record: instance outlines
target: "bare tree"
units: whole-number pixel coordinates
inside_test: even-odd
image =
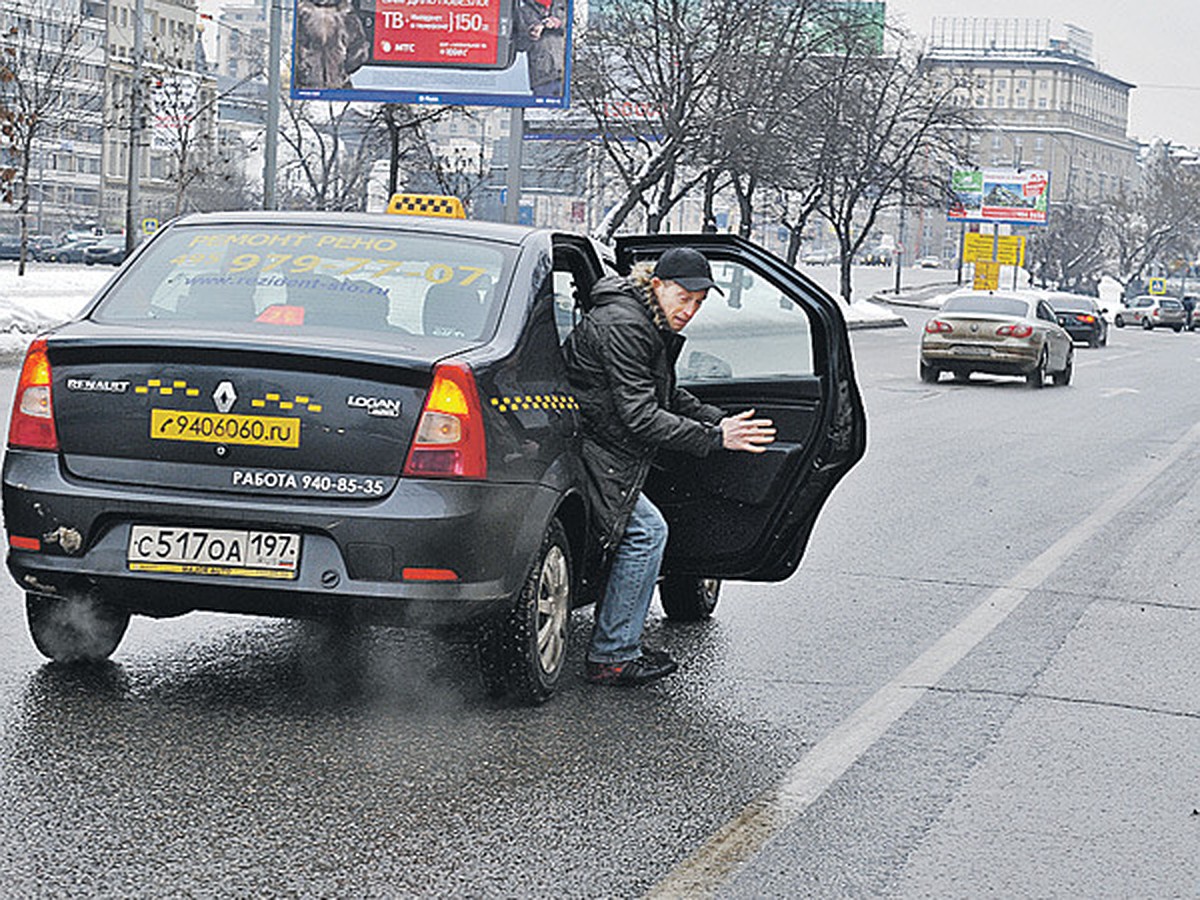
[[[1158,144],[1144,163],[1140,186],[1135,190],[1117,195],[1104,204],[1102,210],[1108,254],[1107,272],[1124,287],[1153,272],[1156,266],[1165,266],[1171,256],[1191,257],[1200,223],[1200,173],[1193,167],[1183,165],[1171,156],[1168,146]]]
[[[956,83],[935,83],[928,78],[920,55],[903,45],[893,56],[845,58],[837,61],[843,72],[816,96],[818,119],[824,123],[817,174],[822,190],[817,212],[829,223],[838,239],[840,255],[840,294],[847,303],[852,299],[852,261],[872,230],[881,211],[907,201],[926,200],[932,204],[944,201],[944,173],[951,169],[957,150],[956,135],[971,124],[970,113],[959,101]]]
[[[64,80],[80,64],[83,9],[78,3],[40,0],[8,0],[0,21],[4,30],[0,38],[0,200],[15,205],[20,225],[20,248],[17,275],[24,275],[28,250],[28,219],[31,194],[31,165],[35,142],[48,124],[67,113],[67,94],[62,89]]]
[[[602,239],[609,239],[636,208],[643,210],[648,231],[654,232],[672,206],[705,176],[700,154],[706,146],[726,55],[738,42],[738,30],[753,20],[754,8],[769,6],[766,0],[750,0],[750,4],[724,5],[697,0],[612,0],[604,5],[576,45],[575,98],[596,122],[607,159],[621,181],[618,196],[594,232]]]
[[[380,119],[356,110],[350,103],[317,104],[312,101],[290,100],[284,103],[286,122],[281,123],[280,136],[293,155],[279,167],[292,194],[291,203],[323,210],[363,210],[366,206],[367,187],[372,163],[386,156],[386,134]]]
[[[1065,290],[1087,293],[1097,284],[1104,270],[1107,259],[1104,238],[1105,220],[1094,207],[1064,202],[1052,206],[1046,228],[1031,237],[1027,254],[1027,267],[1043,288],[1053,285]]]

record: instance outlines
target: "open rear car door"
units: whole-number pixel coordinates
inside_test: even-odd
[[[783,260],[744,239],[728,235],[659,235],[618,238],[618,267],[626,273],[635,261],[654,258],[671,246],[687,245],[702,251],[712,263],[714,278],[726,295],[711,292],[702,309],[682,333],[687,340],[676,366],[679,384],[700,399],[733,413],[750,408],[775,422],[777,439],[763,454],[721,451],[702,459],[679,453],[660,451],[645,490],[668,519],[670,536],[662,571],[667,581],[698,583],[702,579],[780,581],[791,575],[799,564],[818,513],[838,480],[862,457],[865,449],[865,415],[855,377],[845,322],[837,302]]]

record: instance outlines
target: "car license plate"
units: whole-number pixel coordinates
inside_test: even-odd
[[[991,348],[983,346],[969,345],[961,345],[954,348],[954,352],[961,355],[978,356],[990,356],[992,352]]]
[[[258,531],[134,525],[131,529],[127,555],[128,568],[133,570],[209,575],[230,575],[282,579],[293,579],[297,576],[301,539],[299,534]]]
[[[298,418],[195,412],[164,409],[151,409],[150,435],[152,439],[293,448],[299,447],[300,422]]]

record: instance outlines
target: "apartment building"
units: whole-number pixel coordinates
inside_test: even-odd
[[[105,3],[100,0],[87,0],[82,4],[68,0],[18,0],[0,5],[0,30],[11,37],[9,43],[18,54],[9,61],[21,72],[17,81],[0,86],[0,96],[23,87],[28,91],[35,79],[33,68],[61,70],[63,80],[58,85],[41,84],[37,89],[54,92],[53,102],[44,109],[46,120],[37,131],[30,155],[30,227],[33,233],[57,233],[94,217],[100,204],[103,136],[105,37]],[[15,209],[0,207],[0,232],[13,233],[17,230]],[[65,55],[69,59],[60,67],[54,60]],[[80,217],[79,210],[90,212]]]
[[[195,170],[214,154],[216,119],[216,85],[199,50],[196,0],[143,0],[141,69],[143,74],[137,168],[139,175],[139,209],[135,211],[135,222],[149,217],[164,220],[187,210],[187,189]],[[108,0],[106,7],[106,41],[107,64],[105,80],[103,178],[100,217],[105,227],[116,228],[123,224],[129,191],[131,121],[133,77],[139,63],[135,58],[137,0]]]
[[[979,166],[1045,168],[1051,172],[1051,201],[1091,202],[1133,186],[1137,171],[1137,144],[1127,136],[1129,93],[1135,86],[1101,70],[1094,63],[1092,33],[1076,26],[1038,19],[948,17],[934,20],[929,51],[930,77],[960,84],[963,101],[973,107],[986,124],[969,136],[969,158]]]

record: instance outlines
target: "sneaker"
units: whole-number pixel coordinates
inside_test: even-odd
[[[673,673],[677,668],[677,664],[664,651],[650,651],[649,655],[645,654],[632,660],[613,663],[605,663],[588,661],[586,667],[586,679],[593,684],[612,686],[636,686],[652,682]]]

